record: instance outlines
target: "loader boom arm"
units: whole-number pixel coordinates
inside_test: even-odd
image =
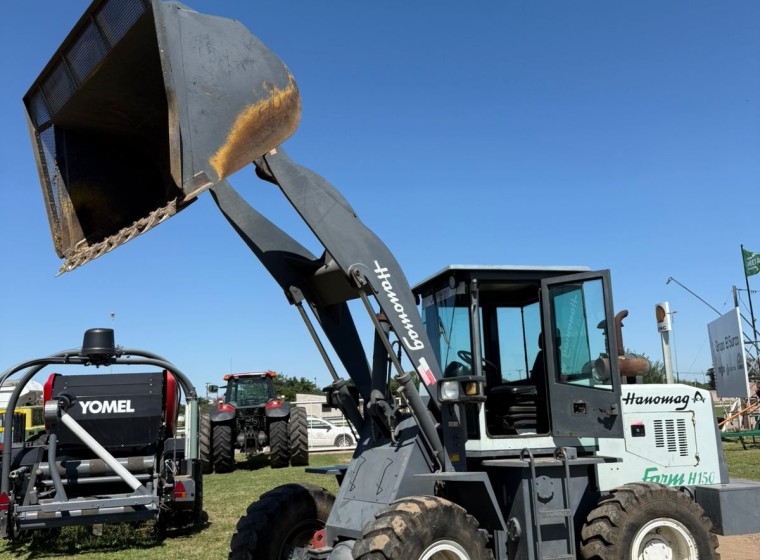
[[[381,313],[400,342],[404,352],[417,371],[425,387],[432,387],[442,374],[426,334],[410,287],[398,263],[386,246],[358,217],[344,197],[324,179],[311,171],[294,163],[282,149],[276,149],[256,161],[257,175],[277,185],[326,250],[323,256],[316,257],[250,206],[224,181],[211,189],[217,205],[230,223],[283,289],[291,303],[298,304],[299,293],[307,303],[365,401],[370,402],[372,389],[383,389],[372,384],[372,374],[347,303],[351,299],[374,297]],[[437,404],[437,395],[431,390],[431,398]],[[387,334],[380,331],[388,344]]]

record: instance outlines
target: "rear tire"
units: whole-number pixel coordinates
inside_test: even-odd
[[[272,468],[280,468],[287,467],[290,459],[289,448],[288,422],[285,420],[270,421],[269,428],[270,460]]]
[[[631,483],[616,489],[608,496],[602,499],[597,506],[588,516],[581,533],[580,559],[589,560],[627,560],[633,558],[663,557],[690,560],[717,560],[721,557],[716,551],[718,544],[717,537],[711,533],[712,525],[700,506],[687,495],[675,489],[651,483]]]
[[[199,456],[201,460],[203,474],[208,474],[212,473],[213,469],[211,449],[211,427],[210,418],[207,414],[200,415],[199,430]]]
[[[212,438],[211,437],[213,466],[216,473],[226,473],[231,472],[234,468],[234,451],[232,437],[232,426],[229,424],[212,424],[211,428]]]
[[[308,425],[306,409],[298,407],[293,407],[290,412],[289,427],[290,451],[290,463],[292,467],[307,466],[309,463],[308,434]]]
[[[295,556],[299,551],[310,545],[315,532],[323,529],[335,499],[331,493],[320,487],[304,484],[288,484],[274,489],[262,495],[258,501],[250,505],[245,516],[239,520],[231,541],[229,560],[286,560]]]
[[[365,526],[360,539],[356,541],[353,550],[354,559],[363,560],[402,559],[407,560],[493,560],[493,553],[486,548],[487,536],[479,530],[478,522],[460,506],[444,499],[436,497],[421,496],[407,498],[397,501],[375,515],[376,519]]]

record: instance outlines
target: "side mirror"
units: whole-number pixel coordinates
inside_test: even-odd
[[[218,393],[219,391],[219,386],[217,385],[207,385],[207,389],[208,393]]]

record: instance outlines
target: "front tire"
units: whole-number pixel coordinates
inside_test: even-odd
[[[376,519],[365,526],[353,549],[354,558],[361,560],[401,559],[408,560],[493,560],[492,552],[486,548],[487,537],[479,528],[477,521],[460,506],[442,498],[422,496],[406,498],[398,501],[376,514]]]
[[[293,407],[290,413],[289,423],[290,457],[290,463],[292,467],[307,466],[309,463],[308,434],[308,422],[305,408]]]
[[[270,422],[269,427],[270,461],[272,468],[280,468],[287,467],[290,459],[289,448],[288,422],[284,419]]]
[[[288,560],[310,545],[315,532],[323,529],[335,499],[333,495],[323,488],[305,484],[288,484],[274,489],[262,495],[258,501],[250,505],[245,516],[239,520],[231,541],[229,560]]]
[[[684,560],[717,560],[721,557],[716,551],[718,544],[717,537],[711,533],[712,525],[700,506],[684,493],[674,489],[651,483],[633,483],[622,486],[600,501],[598,505],[588,516],[581,533],[580,559],[589,560],[627,560],[641,558],[676,558]]]
[[[234,451],[232,437],[232,426],[229,424],[212,424],[211,431],[212,436],[211,440],[212,446],[212,458],[214,469],[216,473],[226,473],[231,472],[234,468]]]

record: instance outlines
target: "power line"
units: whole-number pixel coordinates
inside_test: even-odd
[[[720,316],[723,314],[701,297],[671,276],[666,280],[666,285],[673,281],[688,292],[701,301]]]

